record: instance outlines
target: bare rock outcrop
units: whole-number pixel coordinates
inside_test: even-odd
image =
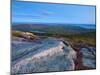
[[[72,49],[70,45],[66,46],[63,41],[60,40],[55,38],[47,38],[42,40],[41,39],[41,43],[37,43],[33,42],[35,43],[26,42],[25,44],[25,41],[23,45],[22,43],[23,43],[22,41],[21,43],[16,45],[17,47],[18,48],[19,46],[19,49],[15,49],[17,48],[14,46],[13,47],[13,52],[15,53],[14,56],[15,54],[17,55],[11,58],[13,58],[12,63],[11,70],[12,74],[23,73],[29,73],[44,72],[60,71],[64,71],[73,70],[75,69],[74,59],[76,58],[76,52]],[[17,41],[17,42],[13,40],[13,45],[15,45],[15,44],[20,42]],[[20,44],[22,45],[20,48]],[[30,44],[30,48],[29,46]],[[24,50],[23,48],[24,46]],[[18,57],[19,56],[21,57]]]
[[[96,49],[93,47],[89,47],[87,48],[83,48],[79,51],[82,53],[82,62],[84,66],[92,68],[96,68],[96,51],[95,53]]]
[[[12,31],[12,35],[18,37],[30,40],[38,39],[39,37],[30,32],[26,32],[18,31]]]

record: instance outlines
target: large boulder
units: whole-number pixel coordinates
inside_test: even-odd
[[[87,48],[83,48],[79,51],[82,53],[82,64],[87,67],[92,68],[96,68],[96,56],[95,58],[96,54],[95,56],[96,52],[95,54],[95,48],[93,47],[89,47]]]

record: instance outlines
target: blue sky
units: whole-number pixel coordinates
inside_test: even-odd
[[[15,0],[12,4],[12,22],[15,23],[34,23],[32,24],[37,23],[59,23],[74,24],[95,24],[95,6],[85,6],[75,5],[59,4],[52,4],[46,3],[26,2],[15,2]]]

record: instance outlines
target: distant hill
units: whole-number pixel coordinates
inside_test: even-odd
[[[63,34],[67,35],[72,34],[78,34],[90,32],[96,30],[94,29],[87,29],[79,26],[65,25],[50,25],[36,24],[23,24],[19,25],[15,25],[11,27],[13,28],[11,29],[16,30],[26,31],[35,32],[35,31],[48,33]]]

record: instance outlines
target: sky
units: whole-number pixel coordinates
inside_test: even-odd
[[[58,23],[65,24],[93,24],[91,25],[95,24],[95,6],[88,6],[78,5],[62,4],[55,4],[47,3],[31,2],[19,2],[13,1],[12,6],[12,23],[34,23],[32,24],[37,23],[55,23],[60,24]]]

